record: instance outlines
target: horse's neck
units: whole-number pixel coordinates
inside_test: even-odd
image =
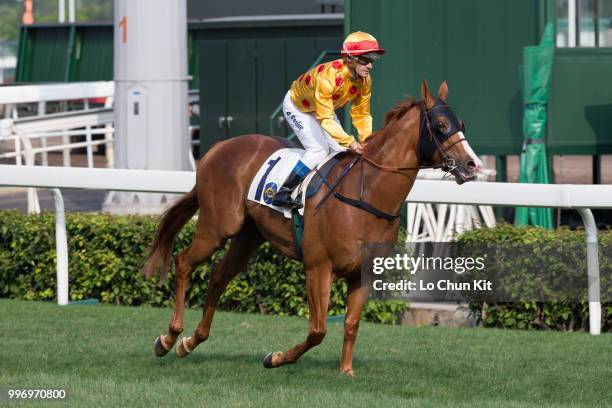
[[[391,168],[417,168],[420,164],[417,153],[419,133],[419,116],[418,109],[411,109],[406,116],[387,129],[383,129],[384,134],[373,136],[382,138],[366,150],[366,156],[379,165]],[[405,171],[401,174],[373,168],[368,179],[368,196],[377,197],[376,201],[385,203],[385,207],[397,212],[414,184],[418,170],[410,171]]]
[[[416,106],[407,113],[395,123],[381,130],[381,134],[375,135],[372,145],[367,148],[366,155],[377,163],[387,167],[404,168],[415,168],[419,166],[418,154],[417,154],[419,134],[419,110]]]

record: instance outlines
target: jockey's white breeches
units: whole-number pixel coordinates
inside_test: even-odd
[[[291,99],[289,90],[286,95],[283,101],[283,112],[286,120],[297,136],[306,151],[301,160],[305,165],[312,169],[333,151],[342,151],[347,149],[343,147],[323,129],[317,120],[314,113],[305,113],[300,111],[294,104]],[[339,123],[338,117],[334,113],[334,120]]]

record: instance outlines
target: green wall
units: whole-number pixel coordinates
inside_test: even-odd
[[[113,34],[109,27],[99,26],[85,27],[75,28],[75,38],[71,45],[72,62],[70,65],[69,77],[71,81],[88,81],[102,79],[112,79],[113,75]]]
[[[466,123],[468,139],[478,154],[508,155],[520,153],[523,137],[521,129],[522,115],[518,69],[522,62],[522,50],[525,46],[537,44],[545,21],[554,19],[554,1],[514,0],[345,0],[347,32],[358,30],[370,31],[388,51],[373,71],[375,125],[381,127],[385,112],[407,93],[418,96],[420,79],[426,78],[435,90],[445,78],[450,86],[449,102]],[[612,154],[612,48],[582,48],[578,49],[557,49],[553,70],[548,136],[549,151],[555,154]]]
[[[68,53],[70,49],[70,41],[72,30],[69,26],[41,26],[36,28],[22,28],[20,36],[18,63],[16,71],[16,82],[62,82],[66,80],[66,73],[69,64]]]
[[[323,51],[340,49],[343,35],[343,20],[293,20],[295,21],[258,22],[202,23],[195,26],[199,45],[200,111],[200,152],[204,152],[215,142],[239,135],[254,133],[270,134],[270,116],[280,105],[292,81],[308,69]],[[274,119],[273,134],[279,136],[288,136],[285,123]]]
[[[612,154],[612,48],[577,48],[573,49],[557,49],[553,70],[550,112],[551,119],[547,131],[548,144],[552,154]]]
[[[502,154],[517,153],[522,145],[521,122],[522,109],[520,103],[518,71],[522,56],[522,47],[536,43],[538,39],[538,24],[541,11],[534,0],[428,0],[348,0],[347,12],[351,31],[360,30],[371,32],[388,52],[373,69],[373,109],[375,116],[375,127],[381,127],[385,112],[406,95],[420,96],[420,81],[425,78],[435,93],[443,79],[449,84],[449,102],[466,123],[468,140],[479,154]]]
[[[477,153],[502,155],[519,154],[523,139],[521,130],[522,110],[519,91],[518,68],[522,62],[523,46],[537,44],[546,19],[554,20],[554,0],[345,0],[345,21],[331,20],[249,21],[190,23],[188,44],[190,88],[201,88],[201,113],[202,141],[205,146],[219,139],[250,132],[268,133],[268,117],[279,104],[291,81],[309,66],[322,50],[339,48],[344,33],[359,30],[370,31],[388,51],[373,69],[374,87],[373,110],[375,127],[381,127],[385,112],[406,95],[418,96],[420,79],[426,78],[434,91],[443,79],[449,81],[449,101],[468,126],[467,136]],[[612,154],[612,48],[577,48],[573,49],[557,49],[554,61],[547,143],[552,154]],[[48,24],[22,27],[16,76],[18,82],[49,82],[113,80],[113,33],[111,24]],[[273,133],[286,136],[285,124],[277,122]],[[219,126],[219,116],[234,118],[231,126]],[[214,78],[200,83],[200,77]]]
[[[109,23],[80,23],[76,24],[38,24],[21,27],[18,58],[18,64],[16,72],[16,82],[21,83],[67,82],[88,81],[108,81],[113,80],[113,26]],[[197,88],[197,66],[198,62],[197,43],[192,42],[193,30],[190,25],[188,45],[189,74],[195,78],[190,82],[190,89]]]
[[[307,69],[324,50],[340,50],[343,36],[343,20],[338,18],[270,20],[246,20],[237,18],[232,21],[198,22],[188,24],[188,48],[190,89],[200,89],[200,152],[205,152],[214,142],[238,135],[252,133],[269,133],[269,118],[281,102],[291,82]],[[113,80],[113,28],[111,24],[82,24],[66,25],[53,24],[22,26],[16,80],[21,83],[63,82]],[[287,128],[283,122],[274,121],[274,135],[287,136]]]

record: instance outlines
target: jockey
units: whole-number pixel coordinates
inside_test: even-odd
[[[291,199],[291,192],[314,167],[328,155],[330,151],[341,151],[349,149],[358,154],[362,153],[362,143],[372,134],[372,119],[370,111],[371,79],[369,72],[372,68],[372,62],[385,53],[373,36],[364,32],[359,31],[349,34],[343,44],[341,54],[343,58],[316,66],[293,82],[283,101],[283,112],[287,121],[299,139],[306,151],[274,197],[272,205],[291,208],[299,208],[302,204]],[[351,102],[350,112],[353,125],[358,130],[359,142],[344,131],[334,111]]]

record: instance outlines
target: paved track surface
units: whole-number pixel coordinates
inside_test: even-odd
[[[101,211],[106,193],[105,191],[85,190],[62,190],[62,194],[65,206],[65,210],[69,212],[78,211],[92,212],[95,211]],[[26,189],[6,188],[0,188],[0,210],[13,209],[19,209],[23,211],[27,211],[27,194]],[[54,211],[54,204],[53,199],[47,189],[37,189],[41,208],[43,210]]]

